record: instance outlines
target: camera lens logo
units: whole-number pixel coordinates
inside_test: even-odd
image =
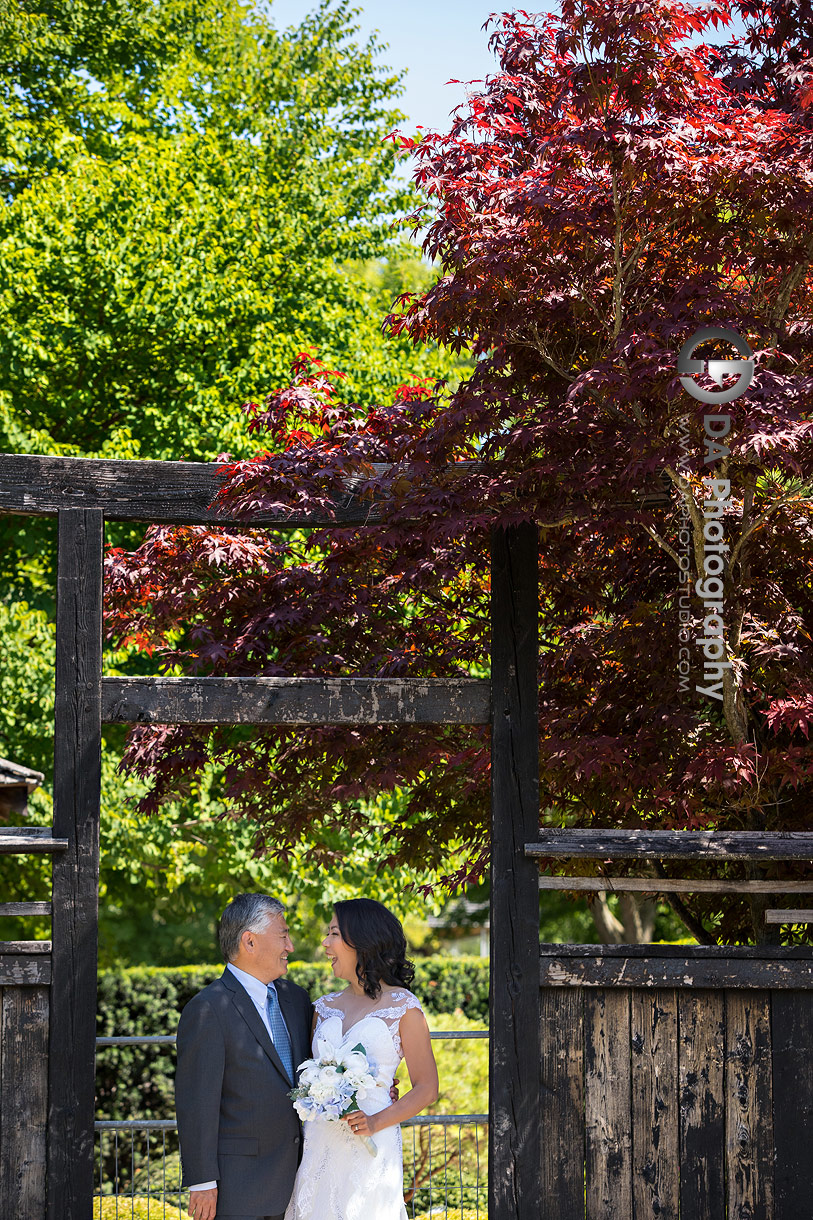
[[[746,341],[733,330],[715,327],[699,329],[682,347],[678,356],[677,368],[683,388],[701,402],[718,405],[732,401],[744,393],[752,381],[754,372],[753,352]],[[694,351],[702,344],[711,340],[722,340],[733,346],[743,359],[711,359],[707,361],[693,358]],[[694,375],[706,373],[721,387],[719,391],[702,389],[694,379]],[[727,389],[723,389],[723,378],[738,373],[738,380]]]

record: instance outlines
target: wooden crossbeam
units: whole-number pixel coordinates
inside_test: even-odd
[[[170,524],[234,523],[232,517],[209,508],[221,485],[218,463],[93,459],[22,454],[0,453],[0,513],[52,515],[66,508],[102,509],[105,519]],[[359,480],[348,479],[346,494],[334,500],[328,508],[293,513],[277,510],[252,514],[251,525],[273,524],[282,529],[358,525],[374,522],[379,518],[375,503],[358,495]],[[635,497],[635,508],[669,505],[672,494],[664,482],[655,482]],[[585,497],[574,499],[574,513],[588,518],[594,510]],[[462,474],[477,468],[478,463],[457,463],[453,469]],[[387,468],[381,464],[371,464],[378,473]]]
[[[48,902],[9,902],[0,904],[0,916],[50,916],[52,912],[52,904]]]
[[[539,880],[539,889],[546,891],[586,892],[638,892],[659,894],[664,893],[759,893],[776,895],[795,893],[813,893],[813,881],[706,879],[619,878],[542,876]]]
[[[813,909],[767,909],[765,913],[765,923],[774,925],[807,924],[813,923]]]
[[[813,954],[809,948],[749,947],[698,947],[646,945],[559,945],[541,944],[540,949],[540,981],[542,987],[598,987],[602,988],[671,987],[801,990],[813,990]]]
[[[40,833],[29,833],[33,830],[39,830],[48,828],[2,828],[0,835],[0,855],[13,854],[51,854],[66,851],[68,844],[67,839],[51,837]]]
[[[218,463],[93,459],[0,453],[0,513],[52,515],[67,507],[102,509],[106,520],[134,521],[169,524],[235,523],[232,517],[209,508],[222,485]],[[321,526],[363,524],[377,519],[374,503],[359,498],[352,482],[348,480],[347,495],[334,501],[330,509],[289,514],[279,511],[252,514],[251,525],[275,524],[287,529]],[[386,468],[376,463],[373,468],[380,471]]]
[[[102,683],[102,720],[109,723],[182,724],[350,724],[415,723],[488,724],[490,712],[490,683],[485,680],[455,679],[255,678],[105,678]]]
[[[733,860],[805,860],[813,863],[813,833],[804,832],[708,831],[702,832],[682,831],[551,829],[545,828],[540,831],[537,841],[526,843],[526,855],[538,858],[646,859]]]

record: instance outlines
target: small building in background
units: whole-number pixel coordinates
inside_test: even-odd
[[[43,782],[44,774],[0,757],[0,824],[12,825],[27,815],[29,797]]]
[[[439,916],[429,916],[427,922],[439,944],[438,950],[453,956],[472,954],[487,957],[489,953],[489,908],[488,899],[479,902],[463,897],[449,900]]]

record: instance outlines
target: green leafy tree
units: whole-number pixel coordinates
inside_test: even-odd
[[[410,190],[393,179],[394,154],[384,138],[403,117],[394,108],[400,76],[381,66],[379,43],[359,41],[355,12],[345,1],[323,3],[297,27],[280,33],[262,6],[229,0],[111,0],[104,4],[0,0],[0,450],[118,458],[213,459],[222,451],[251,452],[246,423],[234,406],[280,380],[298,350],[315,345],[353,367],[352,393],[370,403],[402,380],[407,366],[427,375],[454,375],[458,362],[435,346],[415,360],[409,341],[383,337],[380,318],[400,291],[426,288],[433,275],[412,249],[394,241],[392,222],[411,202]],[[360,845],[337,830],[330,879],[314,882],[295,858],[273,868],[254,859],[252,836],[234,820],[222,820],[215,772],[155,820],[137,817],[126,802],[136,786],[116,775],[121,736],[109,731],[103,756],[101,942],[103,959],[180,961],[210,956],[214,921],[227,896],[240,886],[263,885],[292,900],[315,941],[320,892],[339,897],[359,885],[371,840]],[[33,800],[32,818],[50,820],[55,524],[39,519],[1,518],[0,523],[0,753],[46,773],[46,784]],[[49,893],[47,861],[0,861],[0,885],[22,897],[43,898]],[[406,879],[395,873],[375,891],[386,900]],[[137,531],[113,526],[107,539],[136,542]],[[48,935],[48,924],[26,923],[23,935]]]

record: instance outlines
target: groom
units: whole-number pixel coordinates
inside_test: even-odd
[[[309,1056],[312,1010],[306,991],[283,978],[292,946],[282,903],[263,894],[240,894],[225,908],[219,928],[220,947],[227,965],[222,976],[194,997],[183,1010],[177,1032],[176,1105],[184,1187],[190,1190],[189,1215],[201,1220],[281,1220],[291,1195],[301,1149],[301,1128],[288,1093],[295,1083],[295,1068]]]

